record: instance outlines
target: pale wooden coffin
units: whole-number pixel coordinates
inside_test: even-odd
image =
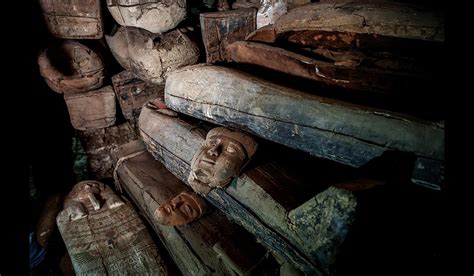
[[[313,177],[303,180],[299,179],[280,163],[268,160],[265,162],[253,165],[251,169],[244,170],[241,176],[237,178],[225,189],[216,189],[207,194],[206,199],[227,215],[245,228],[270,250],[279,255],[304,273],[315,273],[329,270],[335,259],[336,254],[354,219],[356,200],[351,192],[332,187],[328,188]],[[208,128],[173,117],[164,115],[144,107],[140,115],[139,126],[142,138],[149,152],[177,177],[187,184],[192,158],[203,142]],[[299,163],[293,160],[294,164]]]
[[[274,25],[277,35],[285,35],[288,42],[300,45],[319,47],[324,46],[342,49],[347,48],[373,49],[382,48],[394,50],[408,49],[416,43],[431,42],[444,42],[444,13],[423,6],[391,1],[375,1],[357,2],[325,1],[319,3],[315,3],[296,8],[281,17]]]
[[[109,35],[105,35],[108,46],[115,58],[123,68],[130,70],[136,76],[142,80],[157,84],[163,83],[167,74],[181,67],[188,65],[196,64],[199,57],[199,49],[196,43],[191,40],[187,30],[183,29],[178,29],[162,34],[154,34],[142,29],[131,27],[120,27]]]
[[[88,159],[88,165],[91,176],[95,179],[112,178],[113,174],[114,164],[112,160],[112,150],[119,146],[138,139],[138,137],[133,127],[128,123],[124,123],[119,125],[98,129],[92,129],[77,132]]]
[[[115,160],[120,160],[117,164],[117,178],[123,190],[128,193],[153,227],[168,250],[183,275],[207,275],[211,274],[228,275],[248,275],[252,273],[260,275],[267,270],[266,265],[270,261],[266,250],[256,242],[254,238],[242,228],[230,222],[219,210],[212,208],[202,217],[195,221],[183,226],[173,226],[163,225],[154,219],[154,212],[160,205],[183,191],[193,193],[192,189],[187,186],[166,169],[164,165],[154,159],[145,149],[144,145],[140,142],[133,142],[118,148],[114,153]]]
[[[164,96],[164,85],[159,85],[143,81],[137,78],[130,71],[126,70],[118,74],[112,76],[112,83],[123,115],[133,126],[137,123],[140,112],[143,105],[150,100]]]
[[[124,199],[118,197],[108,186],[106,191],[95,197],[101,202],[100,209],[95,209],[89,200],[85,200],[80,203],[73,199],[70,194],[66,200],[65,209],[58,214],[56,221],[72,262],[76,275],[168,275],[168,265],[161,256],[146,227],[130,203]],[[82,204],[87,216],[75,220],[71,219],[71,205]],[[121,206],[109,205],[112,198],[116,201],[122,202]]]
[[[153,33],[162,33],[170,30],[176,27],[186,16],[186,0],[175,0],[171,1],[165,0],[107,0],[107,8],[115,20],[122,26],[136,27],[141,28]]]
[[[64,94],[64,99],[67,106],[71,123],[74,128],[79,130],[96,129],[108,127],[114,125],[116,120],[116,103],[115,94],[112,86],[107,86],[100,89],[84,93]]]
[[[49,31],[54,37],[64,39],[99,39],[103,37],[103,20],[100,0],[74,0],[70,1],[56,0],[41,0],[39,1]]]
[[[302,150],[316,156],[354,167],[359,167],[389,151],[395,151],[413,154],[419,158],[433,160],[430,164],[439,174],[430,180],[414,179],[419,183],[432,181],[437,178],[438,183],[431,183],[424,186],[441,186],[443,177],[441,173],[444,165],[444,124],[427,121],[407,116],[318,96],[283,87],[232,69],[208,65],[199,65],[184,68],[175,72],[168,77],[165,89],[165,99],[167,106],[176,111],[201,119],[223,125],[232,126],[252,133],[263,138],[297,149]],[[414,177],[423,176],[416,171],[433,169],[422,166],[414,166]]]

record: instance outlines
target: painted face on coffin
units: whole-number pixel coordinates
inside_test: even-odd
[[[196,195],[189,194],[185,192],[183,192],[178,195],[167,202],[163,203],[155,212],[155,217],[159,223],[166,225],[170,225],[174,226],[187,224],[201,217],[207,207],[206,203]]]
[[[201,148],[199,153],[193,161],[190,181],[197,182],[196,184],[209,186],[210,187],[223,187],[228,184],[233,176],[235,176],[243,165],[246,159],[246,152],[241,143],[236,140],[226,136],[218,135],[207,139],[205,144]]]

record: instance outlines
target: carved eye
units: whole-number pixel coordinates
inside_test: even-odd
[[[190,216],[191,216],[193,212],[190,206],[186,204],[182,205],[180,209],[181,209],[182,212]]]
[[[235,148],[231,147],[233,146],[228,146],[226,149],[227,152],[231,153],[235,153],[236,152]]]

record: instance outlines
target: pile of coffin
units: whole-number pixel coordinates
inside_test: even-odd
[[[444,125],[442,121],[389,109],[376,101],[407,100],[406,88],[422,89],[435,82],[433,62],[428,55],[443,49],[444,28],[442,15],[423,7],[391,2],[348,3],[295,1],[216,1],[218,12],[200,13],[200,31],[189,27],[176,28],[186,16],[186,1],[163,1],[107,0],[107,8],[118,24],[105,38],[110,53],[125,70],[110,77],[105,60],[106,51],[92,41],[104,36],[99,6],[77,0],[67,4],[53,5],[54,0],[41,0],[51,33],[59,38],[90,40],[86,41],[61,41],[42,52],[38,59],[42,74],[52,90],[64,96],[73,127],[78,130],[89,157],[89,164],[97,179],[113,177],[116,191],[130,197],[129,201],[101,182],[91,180],[79,183],[73,188],[57,221],[77,273],[108,273],[156,275],[169,274],[175,264],[184,275],[226,274],[313,275],[333,274],[337,255],[355,219],[357,200],[352,190],[368,188],[384,182],[363,176],[362,169],[391,153],[401,154],[410,167],[409,182],[440,190],[444,184]],[[136,206],[164,246],[155,245],[132,206]],[[207,64],[195,64],[204,56]],[[200,51],[201,37],[205,51]]]

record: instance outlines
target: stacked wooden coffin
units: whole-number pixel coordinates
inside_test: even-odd
[[[90,40],[61,41],[42,52],[38,59],[42,75],[51,89],[64,97],[73,126],[84,144],[93,179],[113,178],[115,189],[94,180],[78,183],[73,189],[57,221],[77,273],[157,275],[168,274],[174,264],[183,275],[299,275],[331,275],[340,250],[356,219],[357,199],[353,190],[367,189],[387,181],[390,176],[380,173],[367,176],[367,168],[385,158],[399,158],[409,170],[406,181],[439,191],[444,185],[444,114],[433,112],[438,106],[425,101],[427,113],[414,108],[427,94],[426,90],[437,85],[435,63],[430,56],[444,48],[444,16],[425,7],[393,2],[371,1],[363,3],[325,1],[311,4],[307,1],[215,1],[214,12],[200,13],[199,28],[184,20],[188,13],[187,1],[161,1],[108,0],[106,6],[117,26],[104,34],[100,4],[80,2],[54,4],[54,0],[41,1],[51,33],[58,38]],[[164,246],[155,245],[138,214],[143,217]],[[112,56],[122,68],[113,74],[107,67],[106,56]],[[104,37],[102,44],[92,41]],[[406,109],[402,103],[412,101]],[[205,59],[207,64],[196,64]]]

